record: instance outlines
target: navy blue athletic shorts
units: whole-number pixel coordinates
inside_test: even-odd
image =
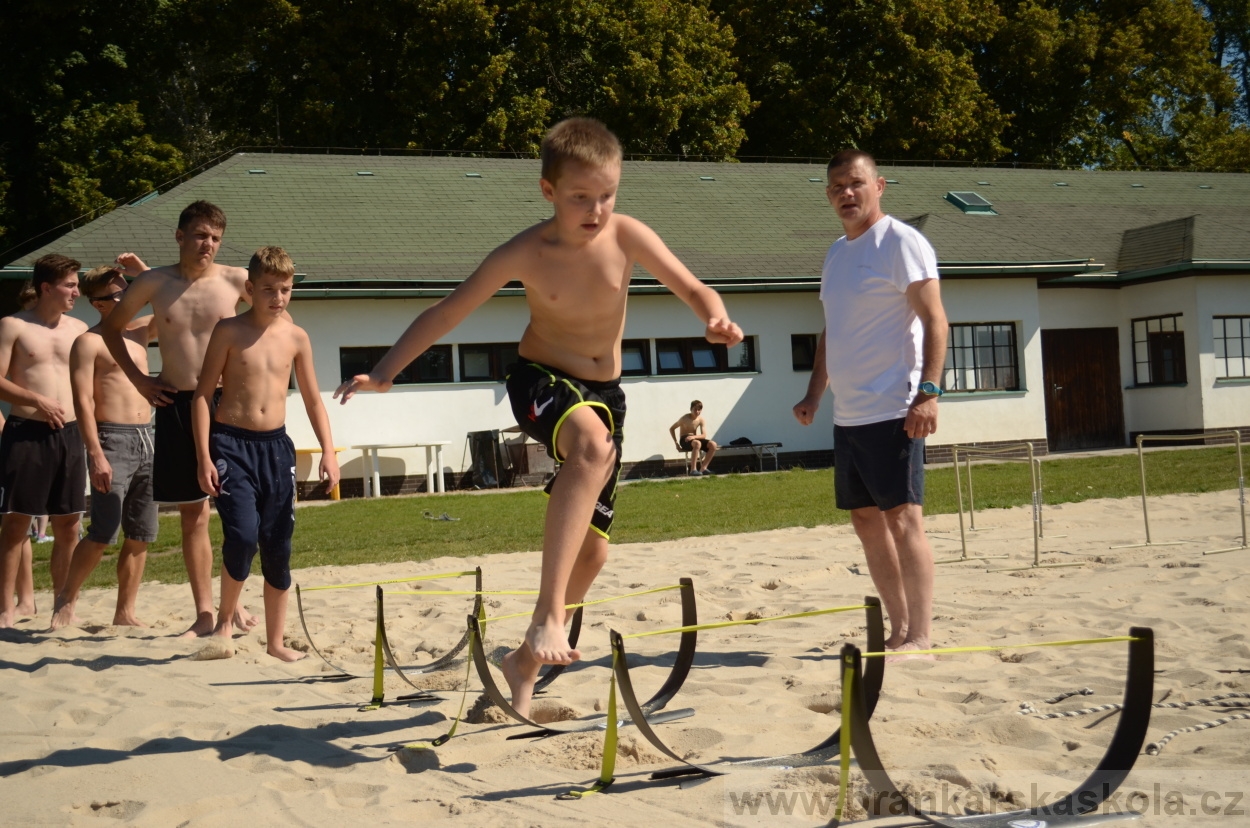
[[[617,485],[622,463],[623,424],[626,412],[625,396],[618,379],[605,382],[580,380],[554,368],[531,362],[523,362],[512,366],[507,379],[508,396],[519,427],[527,435],[546,446],[551,457],[558,462],[563,462],[557,448],[559,429],[569,414],[578,407],[589,406],[599,416],[612,436],[616,451],[616,457],[613,473],[598,497],[590,528],[608,539],[613,519]],[[545,487],[546,494],[550,494],[555,477]]]
[[[908,503],[923,505],[924,485],[924,438],[910,438],[903,429],[905,419],[900,418],[861,426],[834,426],[835,477],[835,500],[837,508],[845,510],[873,507],[886,511]]]
[[[264,433],[213,422],[210,434],[210,452],[218,474],[220,491],[216,499],[216,508],[221,518],[224,538],[222,549],[223,565],[230,576],[238,581],[247,580],[258,547],[264,581],[278,590],[287,590],[291,583],[289,568],[294,525],[295,469],[295,449],[283,426]]]

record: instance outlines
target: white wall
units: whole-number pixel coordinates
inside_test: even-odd
[[[1221,276],[1203,278],[1197,281],[1196,292],[1199,373],[1191,376],[1191,384],[1199,385],[1206,429],[1250,426],[1250,380],[1217,380],[1214,356],[1213,319],[1215,315],[1250,316],[1250,281],[1247,277]]]
[[[1201,321],[1195,299],[1197,279],[1190,277],[1182,279],[1128,286],[1119,290],[1121,307],[1120,343],[1122,380],[1125,387],[1125,421],[1128,432],[1203,428],[1203,398],[1200,379]],[[1181,326],[1185,333],[1186,368],[1187,384],[1178,386],[1150,387],[1134,387],[1133,345],[1131,319],[1169,314],[1182,313]],[[1210,353],[1210,322],[1208,318],[1206,352]]]

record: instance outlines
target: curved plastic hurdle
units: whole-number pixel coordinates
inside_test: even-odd
[[[1093,811],[1119,787],[1130,772],[1144,743],[1151,713],[1154,673],[1153,631],[1149,628],[1133,627],[1130,631],[1128,668],[1122,712],[1111,741],[1100,763],[1087,779],[1064,798],[1043,806],[1005,813],[956,816],[928,813],[914,808],[886,771],[878,753],[869,726],[871,690],[866,678],[860,678],[861,652],[852,645],[844,645],[843,658],[851,664],[851,703],[849,707],[851,745],[861,771],[873,787],[906,807],[906,813],[945,828],[1014,828],[1084,826],[1135,818],[1136,813],[1081,816]]]
[[[711,776],[727,774],[739,766],[784,760],[785,765],[799,767],[822,764],[839,753],[840,728],[817,745],[801,753],[703,765],[690,762],[680,756],[665,744],[651,727],[646,719],[647,706],[638,703],[629,672],[622,635],[615,631],[611,631],[611,643],[614,651],[615,675],[620,696],[632,720],[647,740],[666,756],[681,763],[681,767],[656,772],[651,775],[652,779],[664,779],[683,775],[700,774]],[[879,598],[869,596],[864,599],[867,627],[867,645],[874,649],[884,649],[884,628]],[[868,666],[863,688],[869,717],[877,701],[883,680],[884,666],[881,659],[874,659]],[[683,637],[691,633],[682,633]]]
[[[493,679],[482,642],[481,620],[476,616],[468,616],[468,623],[473,659],[486,696],[510,717],[536,730],[513,735],[509,739],[527,738],[558,733],[585,732],[599,727],[603,717],[562,726],[536,723],[515,710]],[[654,723],[688,716],[693,711],[683,710],[657,715],[677,694],[687,677],[693,663],[697,642],[697,632],[682,632],[675,662],[667,678],[655,695],[630,711],[634,722],[641,728],[648,718]],[[682,626],[697,626],[697,607],[692,580],[688,578],[680,578]],[[556,664],[549,673],[548,684],[563,667]],[[575,639],[570,634],[570,644],[576,644]]]

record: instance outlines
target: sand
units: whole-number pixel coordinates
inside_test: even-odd
[[[86,591],[77,609],[86,626],[45,633],[52,597],[39,595],[41,616],[0,635],[0,818],[5,825],[132,825],[154,826],[390,824],[445,821],[454,825],[818,825],[828,821],[838,780],[837,765],[784,770],[784,761],[705,780],[651,782],[649,773],[675,765],[631,727],[622,729],[614,785],[605,793],[570,802],[555,795],[591,784],[600,770],[602,731],[509,741],[507,735],[525,730],[481,706],[476,676],[464,706],[476,709],[454,738],[437,749],[403,748],[445,734],[462,703],[463,655],[448,670],[414,678],[422,686],[450,690],[443,701],[393,704],[361,713],[372,692],[370,680],[318,681],[334,671],[314,655],[292,665],[266,657],[263,627],[237,638],[232,660],[194,660],[201,643],[174,638],[190,621],[189,587],[145,583],[137,607],[151,629],[111,628],[113,593]],[[972,646],[1122,635],[1133,625],[1151,626],[1157,635],[1155,698],[1176,702],[1249,690],[1250,651],[1249,552],[1204,557],[1200,551],[1239,542],[1236,492],[1151,498],[1154,541],[1186,539],[1187,545],[1111,550],[1144,539],[1139,500],[1102,500],[1047,508],[1041,559],[1085,566],[996,574],[969,562],[938,567],[935,645]],[[1115,726],[1116,713],[1045,720],[1019,714],[1020,702],[1035,702],[1043,712],[1118,702],[1123,690],[1127,645],[1103,645],[951,655],[888,666],[872,733],[895,779],[951,809],[1032,804],[1030,797],[1068,790],[1097,764]],[[694,708],[695,715],[655,728],[676,753],[699,763],[772,756],[808,749],[830,735],[839,724],[838,652],[845,641],[864,645],[864,613],[856,612],[702,632],[692,675],[669,708]],[[850,527],[816,527],[617,546],[592,599],[694,579],[702,622],[858,604],[873,589]],[[1173,825],[1179,807],[1187,824],[1250,825],[1250,720],[1216,728],[1178,735],[1156,756],[1141,755],[1116,804],[1147,809],[1144,825]],[[610,657],[607,631],[641,632],[680,624],[678,593],[664,592],[591,607],[581,639],[585,658],[538,699],[534,716],[558,719],[593,716],[606,706]],[[363,676],[372,670],[374,627],[372,587],[304,594],[313,640],[331,661]],[[388,600],[388,637],[403,663],[428,664],[460,639],[470,598],[455,596],[394,596]],[[298,570],[294,580],[305,586],[398,578],[483,567],[486,590],[531,588],[537,584],[539,555],[531,552],[405,564]],[[1005,554],[1018,567],[1033,561],[1028,509],[980,512],[969,555]],[[677,637],[658,636],[628,642],[640,695],[650,695],[666,675]],[[1147,739],[1221,717],[1221,708],[1156,709]],[[958,520],[947,514],[927,521],[937,559],[959,557]],[[521,636],[524,618],[491,625],[486,650],[496,659]],[[491,596],[488,611],[496,616],[529,608],[526,596]],[[870,790],[854,771],[851,815],[862,817]],[[287,632],[292,647],[307,649],[293,601]],[[471,587],[471,579],[411,583],[426,590]],[[1083,687],[1094,691],[1050,706],[1040,700]],[[412,690],[388,674],[387,700]],[[259,613],[259,578],[244,598]]]

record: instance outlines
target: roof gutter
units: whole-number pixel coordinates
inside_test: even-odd
[[[1165,278],[1171,276],[1199,271],[1233,273],[1250,271],[1250,260],[1240,259],[1208,259],[1173,263],[1150,268],[1120,272],[1110,271],[1093,276],[1073,276],[1052,280],[1049,284],[1120,284]]]

